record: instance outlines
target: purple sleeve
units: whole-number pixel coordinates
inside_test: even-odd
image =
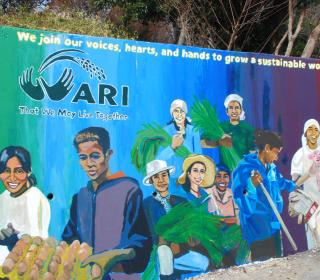
[[[134,188],[128,195],[125,212],[124,213],[124,224],[120,244],[116,247],[125,249],[129,248],[133,248],[135,251],[135,257],[131,260],[121,262],[125,273],[136,273],[144,271],[148,263],[152,247],[151,235],[148,226],[142,203],[142,193],[140,189]]]

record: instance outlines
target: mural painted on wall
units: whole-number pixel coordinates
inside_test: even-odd
[[[320,95],[320,60],[235,52],[74,35],[1,26],[0,31],[1,42],[0,125],[0,177],[2,181],[0,199],[0,277],[11,279],[180,279],[220,268],[283,256],[319,246],[320,226],[319,218],[320,178],[319,129]]]

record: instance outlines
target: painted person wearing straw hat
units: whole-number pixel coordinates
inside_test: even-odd
[[[152,234],[154,244],[158,245],[157,254],[161,280],[180,279],[179,275],[187,271],[192,271],[203,272],[207,269],[209,262],[207,257],[197,252],[189,250],[188,244],[177,244],[168,242],[162,238],[157,236],[155,228],[158,221],[174,207],[179,204],[187,201],[186,199],[169,193],[169,182],[170,176],[175,170],[175,166],[168,166],[166,162],[161,160],[153,160],[146,165],[147,174],[143,181],[144,185],[151,186],[152,184],[155,190],[152,196],[148,197],[143,201],[144,209],[146,214],[149,227]]]
[[[180,99],[176,99],[171,103],[170,110],[170,114],[172,118],[168,124],[163,128],[172,138],[171,145],[164,149],[160,151],[157,158],[163,160],[165,160],[168,164],[176,167],[177,174],[180,174],[182,165],[183,159],[175,154],[175,150],[179,147],[183,145],[192,153],[200,153],[202,152],[199,132],[194,131],[194,128],[191,124],[191,119],[187,117],[188,109],[186,102]]]
[[[226,113],[229,117],[229,121],[222,122],[221,127],[225,133],[219,141],[202,140],[203,147],[212,147],[221,146],[230,147],[234,147],[240,158],[244,155],[255,150],[254,139],[254,129],[248,124],[244,121],[245,117],[245,113],[243,109],[243,98],[237,94],[231,94],[226,97],[224,104],[226,109]]]
[[[178,182],[182,187],[185,192],[186,198],[190,201],[196,201],[196,203],[201,203],[209,200],[207,191],[204,189],[211,187],[214,181],[215,177],[215,164],[211,158],[207,156],[198,154],[193,154],[184,159],[183,166],[182,168],[184,170],[178,179]]]
[[[303,133],[301,138],[302,142],[302,146],[294,155],[291,162],[291,174],[292,178],[298,185],[303,183],[303,188],[306,193],[314,200],[319,204],[320,202],[320,164],[316,161],[319,156],[320,152],[319,138],[320,132],[319,134],[320,127],[318,121],[314,119],[310,119],[305,122],[304,127]],[[310,230],[306,226],[306,232],[308,245],[308,249],[313,249],[316,245],[314,239]],[[301,220],[297,222],[301,222]]]
[[[280,214],[283,212],[283,199],[280,191],[286,190],[290,192],[294,190],[296,186],[293,181],[285,179],[279,171],[274,162],[278,160],[279,153],[281,152],[283,145],[281,137],[275,133],[270,131],[257,130],[255,133],[256,144],[258,149],[258,154],[246,154],[233,172],[233,178],[232,189],[234,197],[240,211],[240,224],[242,228],[243,236],[250,247],[252,261],[259,261],[274,257],[280,257],[282,254],[280,223],[276,216],[274,211],[261,186],[262,182]]]

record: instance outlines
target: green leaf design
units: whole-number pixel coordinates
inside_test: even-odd
[[[142,130],[138,131],[136,137],[135,142],[131,150],[131,161],[136,168],[140,172],[144,175],[146,174],[146,164],[156,158],[158,152],[160,147],[165,148],[171,146],[172,137],[159,125],[154,123],[152,124],[145,124]],[[184,146],[181,146],[175,150],[176,155],[182,158],[188,157],[187,156],[192,153]]]
[[[199,101],[195,96],[195,101],[190,111],[190,116],[191,114],[193,124],[196,130],[199,131],[202,136],[202,139],[205,139],[215,141],[219,140],[223,136],[224,132],[222,128],[215,109],[208,100]],[[236,167],[240,160],[240,158],[238,154],[233,147],[229,148],[220,146],[219,148],[222,156],[223,161],[228,167],[232,172]]]

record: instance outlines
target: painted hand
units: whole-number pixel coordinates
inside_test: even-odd
[[[229,147],[229,148],[233,146],[232,139],[230,135],[226,134],[224,134],[219,140],[218,142],[219,146]]]
[[[42,84],[51,100],[58,101],[59,101],[66,97],[73,87],[74,86],[73,82],[73,78],[72,71],[71,69],[66,68],[59,79],[54,85],[50,86],[47,83],[41,76],[38,80],[41,84]]]
[[[171,146],[174,150],[175,149],[183,144],[184,140],[183,136],[181,134],[177,134],[172,137],[172,142]]]
[[[297,189],[289,194],[289,202],[288,211],[290,216],[293,217],[298,217],[298,223],[300,224],[310,209],[314,202],[310,196],[305,192],[303,190]]]
[[[256,170],[253,170],[251,173],[251,178],[252,184],[256,187],[258,187],[262,181],[262,177],[260,173]]]
[[[21,87],[25,92],[28,95],[32,98],[36,100],[42,100],[44,97],[44,93],[39,83],[39,81],[40,80],[36,79],[36,84],[35,86],[32,82],[33,67],[29,68],[31,69],[26,69],[19,78],[19,83]]]
[[[14,235],[18,234],[20,232],[16,230],[15,230],[12,225],[13,224],[9,223],[6,228],[2,228],[0,231],[0,240],[4,241],[4,240],[8,239]]]
[[[122,261],[127,260],[134,258],[135,254],[135,253],[134,249],[131,248],[127,249],[116,249],[107,251],[97,254],[88,257],[81,265],[85,266],[89,264],[93,265],[92,270],[92,278],[95,279],[102,279],[102,277],[111,271],[115,265]],[[99,269],[101,273],[100,274],[99,276]]]
[[[194,247],[200,244],[200,241],[196,239],[194,239],[194,238],[190,236],[188,239],[188,244],[190,247]]]

